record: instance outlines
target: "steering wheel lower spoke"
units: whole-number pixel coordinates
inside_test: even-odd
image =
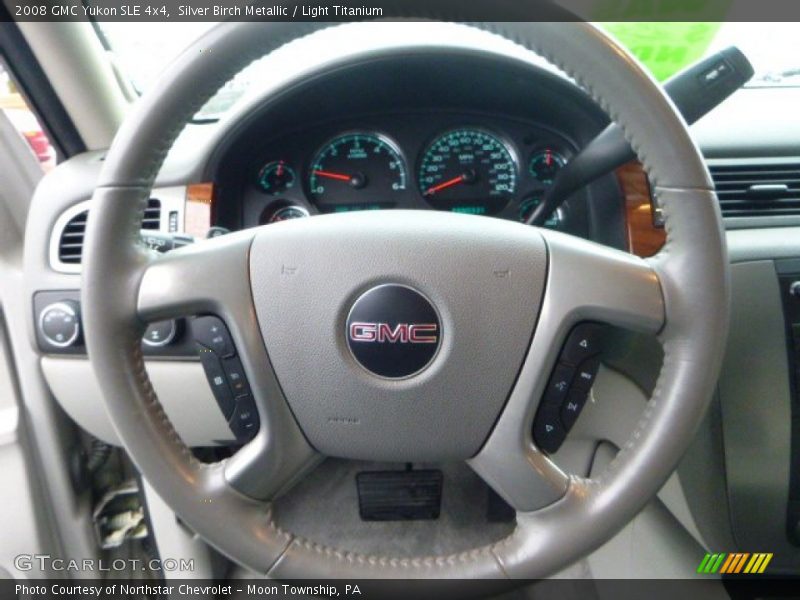
[[[196,315],[212,314],[222,319],[230,332],[235,352],[242,364],[254,405],[258,413],[259,432],[224,465],[225,478],[234,488],[248,496],[264,500],[271,498],[300,472],[316,462],[317,455],[308,445],[289,411],[267,355],[255,314],[250,286],[249,257],[254,231],[240,233],[205,241],[158,257],[146,265],[139,287],[137,311],[142,320],[151,321]],[[237,405],[243,401],[238,397],[234,400]]]
[[[561,498],[567,492],[568,478],[545,454],[535,447],[531,431],[535,415],[551,372],[570,329],[579,322],[596,321],[653,334],[660,331],[665,321],[665,307],[658,275],[648,263],[640,258],[571,236],[542,230],[548,249],[548,277],[540,316],[528,356],[506,407],[484,448],[469,464],[518,511],[538,510]]]

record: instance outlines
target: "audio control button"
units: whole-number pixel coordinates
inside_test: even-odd
[[[233,413],[229,420],[229,426],[239,442],[243,443],[250,440],[254,436],[258,429],[259,425],[259,416],[252,397],[248,394],[237,397],[235,403],[235,408]]]
[[[191,328],[195,340],[222,358],[226,358],[235,355],[235,349],[231,338],[227,328],[220,318],[213,316],[202,316],[191,320]]]
[[[198,354],[214,396],[225,418],[229,419],[233,412],[235,404],[234,397],[224,372],[219,358],[212,352],[203,346],[198,344]]]

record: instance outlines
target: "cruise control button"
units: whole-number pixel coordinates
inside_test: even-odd
[[[587,358],[599,354],[602,348],[602,341],[604,326],[599,324],[591,323],[581,323],[574,328],[568,337],[561,354],[561,360],[574,365],[577,365]]]
[[[576,421],[588,397],[588,392],[578,388],[571,390],[562,407],[560,415],[562,423],[567,432],[570,430]]]
[[[599,368],[600,362],[599,357],[593,357],[582,362],[576,371],[576,374],[573,383],[574,387],[587,391],[591,388],[594,383]]]
[[[258,413],[252,398],[249,394],[240,396],[236,398],[236,405],[233,413],[229,420],[229,427],[239,441],[246,441],[253,437],[258,430],[259,420]]]
[[[223,368],[234,395],[238,396],[242,394],[249,393],[249,388],[240,359],[235,358],[228,358],[223,360]]]
[[[215,398],[225,418],[229,419],[234,409],[234,396],[231,390],[219,359],[212,351],[198,343],[198,354]]]
[[[222,320],[214,316],[204,316],[192,319],[191,324],[192,332],[196,341],[213,351],[219,356],[224,358],[232,356],[235,354],[234,346],[228,330]]]
[[[563,426],[560,419],[558,408],[551,406],[542,406],[537,413],[534,423],[533,434],[534,442],[538,448],[548,453],[556,452],[566,437],[566,431]]]

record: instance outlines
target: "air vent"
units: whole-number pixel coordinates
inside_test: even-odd
[[[739,165],[722,165],[710,166],[721,208],[724,217],[748,217],[800,215],[800,164],[776,164],[762,165],[743,164]]]
[[[88,210],[83,210],[71,218],[64,227],[60,236],[58,248],[58,260],[62,263],[76,265],[81,263],[83,244],[88,214]],[[142,229],[155,230],[160,230],[161,203],[158,199],[150,198],[143,218]]]
[[[146,209],[144,215],[141,228],[148,230],[160,230],[161,206],[161,201],[154,198],[150,198]]]
[[[83,211],[71,218],[62,231],[61,236],[59,241],[58,254],[59,261],[66,264],[79,264],[81,261],[83,242],[87,219],[88,211]]]

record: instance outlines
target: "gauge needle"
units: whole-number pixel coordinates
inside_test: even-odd
[[[318,176],[336,180],[345,181],[349,182],[353,179],[351,176],[343,174],[321,170],[314,170],[313,173]]]
[[[467,175],[463,174],[446,181],[431,187],[425,191],[424,195],[426,196],[434,194],[442,190],[466,181],[467,179]]]

